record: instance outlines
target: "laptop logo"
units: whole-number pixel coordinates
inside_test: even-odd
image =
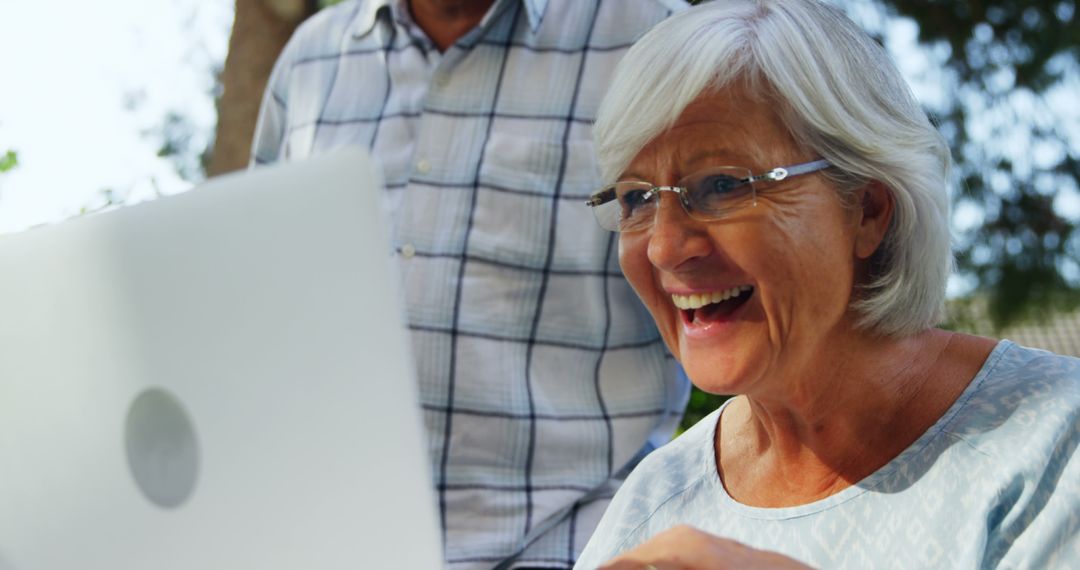
[[[131,403],[125,424],[125,439],[128,464],[137,486],[149,501],[165,509],[173,509],[179,507],[189,498],[195,487],[199,468],[199,448],[194,426],[178,398],[162,388],[150,388],[140,393]]]

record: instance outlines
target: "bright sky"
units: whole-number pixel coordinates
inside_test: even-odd
[[[18,152],[19,166],[0,177],[0,234],[67,218],[86,208],[97,208],[105,201],[101,191],[108,188],[129,202],[154,197],[156,184],[162,193],[174,193],[190,187],[176,173],[171,163],[156,156],[160,140],[140,133],[159,125],[170,110],[179,110],[206,133],[214,123],[211,66],[224,60],[232,20],[233,0],[58,0],[49,2],[0,0],[0,53],[4,54],[0,75],[0,153],[10,149]]]

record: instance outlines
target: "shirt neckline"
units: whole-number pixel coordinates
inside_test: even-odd
[[[903,451],[880,468],[849,487],[835,494],[813,502],[789,507],[754,507],[739,502],[729,495],[720,478],[713,445],[716,438],[716,430],[723,411],[732,400],[725,401],[718,410],[706,418],[712,422],[708,434],[708,441],[702,461],[706,469],[707,484],[712,486],[724,508],[744,517],[768,520],[784,520],[806,516],[828,510],[853,499],[877,487],[909,458],[918,455],[940,435],[966,405],[984,382],[1005,353],[1015,345],[1010,340],[1000,340],[986,359],[979,371],[948,410],[918,438]]]
[[[406,4],[406,0],[370,0],[365,2],[361,2],[351,24],[353,37],[360,38],[366,36],[374,27],[379,10],[390,9],[397,21],[402,21],[403,15],[411,21]],[[542,23],[549,0],[496,0],[477,27],[482,28],[486,27],[500,10],[500,2],[522,2],[531,32],[536,33]]]

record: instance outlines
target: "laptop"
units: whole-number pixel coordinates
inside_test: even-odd
[[[187,193],[0,238],[0,570],[105,569],[274,569],[439,568],[442,564],[431,473],[425,453],[415,386],[375,167],[363,152],[352,151],[215,179]]]

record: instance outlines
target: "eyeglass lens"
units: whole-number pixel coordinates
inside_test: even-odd
[[[652,224],[659,201],[659,194],[664,191],[676,192],[688,214],[702,221],[714,220],[733,210],[753,202],[754,192],[750,170],[736,167],[716,167],[695,173],[681,180],[676,187],[655,187],[650,183],[635,181],[616,182],[610,189],[615,193],[615,199],[599,206],[595,210],[599,223],[606,229],[614,231],[630,231],[643,229]]]

